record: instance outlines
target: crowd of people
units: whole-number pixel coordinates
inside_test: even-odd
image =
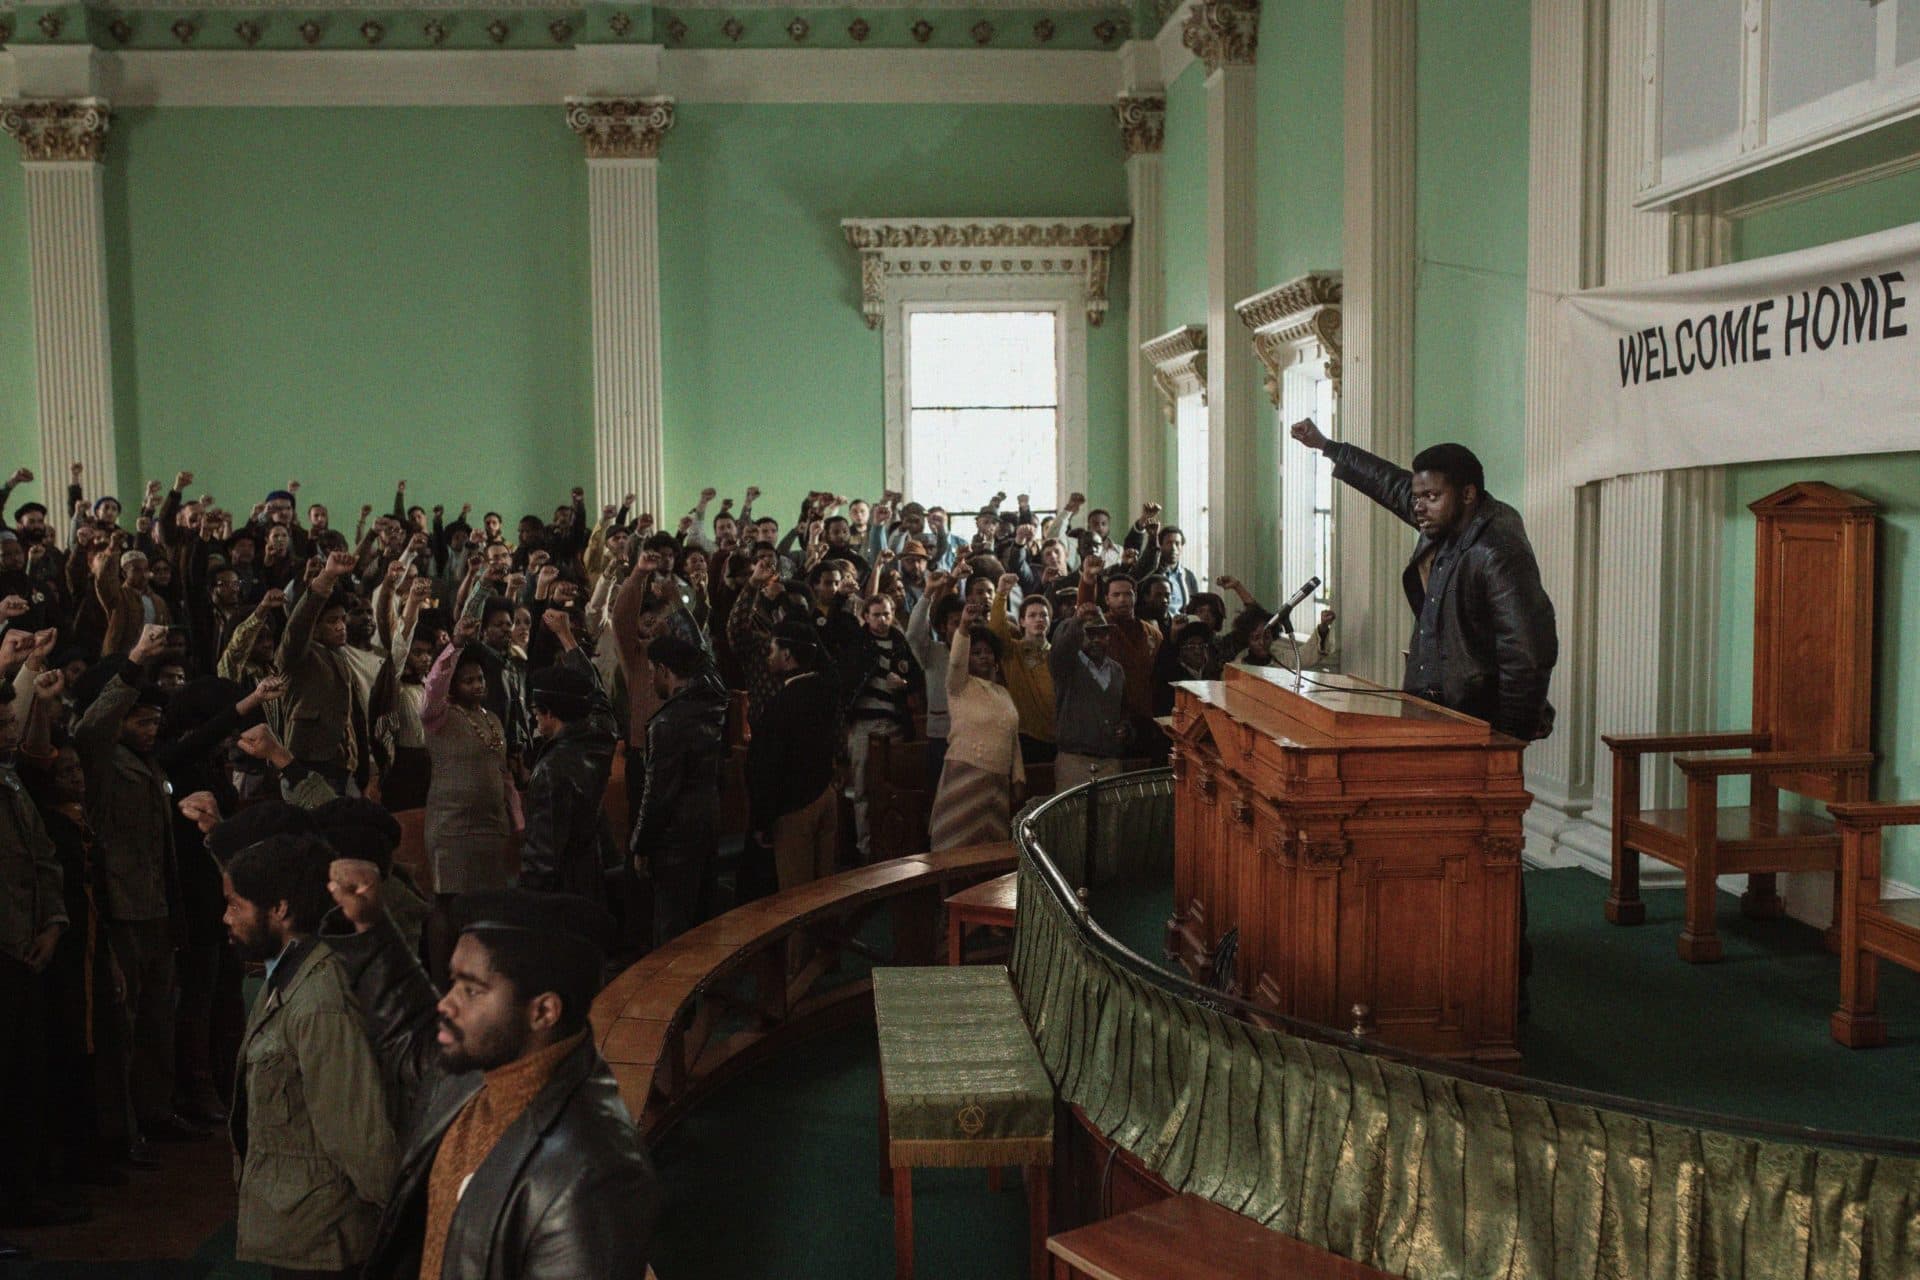
[[[748,814],[733,900],[803,883],[837,869],[842,801],[850,801],[855,858],[870,857],[865,763],[874,738],[925,737],[933,849],[1004,838],[1031,766],[1049,765],[1059,788],[1167,751],[1160,728],[1178,681],[1217,678],[1224,664],[1319,663],[1333,647],[1330,612],[1296,645],[1275,643],[1271,613],[1226,573],[1208,591],[1183,562],[1185,537],[1150,504],[1122,529],[1076,494],[1056,513],[998,494],[961,518],[891,491],[870,502],[815,491],[788,522],[708,490],[675,522],[620,504],[592,512],[578,487],[545,518],[415,504],[401,480],[389,511],[361,505],[351,532],[289,482],[236,517],[180,473],[128,510],[71,466],[63,503],[36,501],[26,468],[0,490],[0,970],[1,1228],[75,1221],[88,1213],[81,1188],[162,1164],[153,1144],[203,1139],[224,1124],[240,1154],[239,1256],[290,1274],[434,1275],[451,1258],[462,1275],[626,1274],[649,1229],[653,1177],[585,1025],[606,965],[677,936],[718,909],[722,765],[742,740]],[[430,880],[422,884],[394,861],[407,811],[420,811]],[[610,822],[603,801],[618,760],[634,803],[627,821]],[[488,1158],[532,1133],[558,1140],[500,1173]],[[266,974],[249,1010],[241,993],[251,965]],[[521,1255],[503,1265],[496,1223]]]

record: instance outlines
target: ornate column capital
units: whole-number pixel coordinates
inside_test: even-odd
[[[1252,65],[1255,60],[1258,36],[1259,0],[1197,0],[1190,10],[1182,30],[1182,42],[1205,66],[1209,74],[1227,65]]]
[[[588,159],[657,159],[662,140],[675,121],[674,99],[666,97],[630,98],[626,99],[573,97],[565,100],[567,125],[584,141]]]
[[[111,117],[110,107],[104,99],[90,98],[18,100],[0,104],[0,129],[18,141],[24,162],[101,161]]]
[[[1118,96],[1114,107],[1115,117],[1120,128],[1124,150],[1129,157],[1144,154],[1156,154],[1162,151],[1164,142],[1166,99],[1162,93],[1123,93]]]

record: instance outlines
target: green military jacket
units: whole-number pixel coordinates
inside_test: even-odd
[[[359,1008],[340,961],[324,943],[304,939],[284,955],[256,1001],[244,1037],[230,1127],[238,1158],[237,1259],[286,1269],[330,1271],[357,1267],[367,1256],[398,1173],[399,1149],[389,1120],[379,1066],[364,1031]]]
[[[139,697],[139,684],[128,682],[123,673],[110,680],[75,727],[72,741],[85,769],[88,817],[98,840],[98,864],[104,889],[103,913],[111,920],[128,922],[164,919],[171,915],[169,889],[174,873],[170,790],[162,767],[119,743],[122,722]]]
[[[50,924],[66,922],[61,864],[36,807],[13,768],[0,763],[0,953],[23,961],[33,939]]]

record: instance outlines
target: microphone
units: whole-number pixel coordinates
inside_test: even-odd
[[[1306,601],[1321,584],[1321,579],[1313,575],[1280,607],[1269,626],[1272,629],[1290,628],[1291,613],[1296,607]]]

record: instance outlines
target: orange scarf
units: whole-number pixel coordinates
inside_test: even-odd
[[[429,1176],[427,1211],[420,1273],[421,1280],[439,1280],[452,1219],[468,1183],[510,1127],[541,1092],[559,1065],[587,1036],[584,1030],[486,1074],[482,1088],[469,1100],[444,1133]]]

